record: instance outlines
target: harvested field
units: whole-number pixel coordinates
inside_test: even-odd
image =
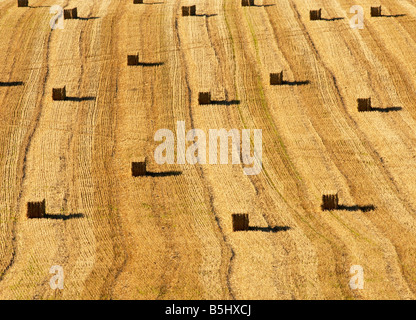
[[[360,1],[365,13],[364,30],[350,28],[350,0],[255,0],[205,0],[152,2],[111,0],[67,1],[64,6],[77,9],[62,29],[51,30],[49,8],[57,3],[51,0],[30,0],[30,7],[18,7],[16,0],[0,1],[0,122],[0,299],[415,299],[416,291],[416,105],[416,1],[382,0],[382,15],[371,9],[379,2]],[[159,128],[177,132],[179,121],[184,121],[186,130],[197,129],[208,134],[211,129],[262,129],[262,171],[256,175],[244,175],[245,164],[231,164],[231,144],[228,164],[158,163],[153,155],[159,143],[154,138]],[[54,265],[62,266],[65,274],[64,289],[51,290],[49,269]],[[352,265],[361,265],[364,271],[364,289],[352,290],[349,286]],[[322,18],[312,21],[310,11],[322,7]],[[242,219],[234,222],[233,213],[247,213]],[[175,157],[181,152],[179,143],[174,150]],[[325,190],[339,190],[339,197]]]

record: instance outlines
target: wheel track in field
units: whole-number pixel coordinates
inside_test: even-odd
[[[224,243],[229,251],[229,260],[227,269],[226,274],[227,291],[232,299],[236,299],[232,289],[230,282],[230,277],[232,266],[233,260],[235,255],[234,251],[231,246],[228,242],[222,226],[219,221],[218,214],[214,204],[214,200],[213,196],[212,187],[206,178],[202,167],[198,163],[197,168],[201,181],[205,181],[203,183],[205,189],[205,193],[208,194],[210,211],[213,213],[215,221],[222,238],[223,243]],[[189,72],[186,58],[185,53],[182,49],[180,32],[178,26],[178,16],[175,19],[175,26],[174,24],[176,39],[176,46],[179,50],[181,54],[181,59],[184,71],[184,77],[186,85],[188,96],[188,114],[191,124],[191,129],[196,129],[193,115],[192,106],[192,94],[189,77]],[[178,12],[180,3],[179,2],[175,8],[175,11]],[[216,57],[217,61],[219,58],[217,55]]]
[[[32,138],[38,126],[42,108],[39,102],[34,112],[30,124],[23,140],[20,150],[21,151],[18,160],[17,171],[19,172],[17,176],[16,182],[19,187],[17,189],[19,190],[15,200],[15,211],[16,213],[13,220],[12,233],[12,255],[10,261],[5,268],[0,277],[0,281],[5,277],[7,273],[13,266],[18,250],[16,243],[16,233],[17,223],[16,225],[17,214],[20,210],[21,205],[19,201],[22,195],[22,188],[25,176],[26,168],[26,159],[28,151],[29,150]],[[26,30],[31,28],[29,26],[33,25],[33,21],[42,21],[39,17],[38,20],[32,20],[33,17],[36,18],[35,11],[30,11],[19,19],[17,24],[22,26],[21,30]],[[49,33],[46,46],[45,55],[45,59],[47,63],[51,33]],[[48,71],[46,68],[44,79],[48,78]],[[20,22],[27,20],[23,25]],[[12,66],[18,65],[16,62]],[[13,61],[17,61],[14,57]],[[43,85],[43,93],[45,89]]]

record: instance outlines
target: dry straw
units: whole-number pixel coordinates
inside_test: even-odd
[[[358,110],[360,112],[370,111],[372,110],[371,103],[371,98],[359,98],[358,100],[357,98]]]
[[[199,92],[198,101],[200,105],[210,104],[211,102],[211,93],[209,92]]]
[[[64,19],[77,19],[78,17],[77,12],[77,8],[72,8],[74,9],[64,9]]]
[[[374,17],[380,17],[382,14],[382,7],[380,6],[378,7],[371,7],[371,16]]]
[[[66,86],[62,87],[64,88],[53,88],[52,91],[52,99],[55,100],[65,100],[66,98]]]
[[[310,20],[321,20],[321,17],[322,9],[318,9],[320,10],[310,10]]]
[[[242,0],[242,6],[253,6],[255,5],[254,0]]]
[[[247,214],[232,214],[232,217],[233,231],[248,231],[249,229],[249,215]]]
[[[44,217],[46,209],[45,198],[43,201],[37,202],[28,202],[27,205],[27,216],[29,219],[36,218],[40,218]]]
[[[194,5],[192,6],[189,7],[190,16],[196,16],[196,5]]]
[[[17,6],[20,7],[28,7],[29,5],[29,1],[27,0],[18,0]]]
[[[338,193],[334,194],[324,194],[322,197],[322,204],[321,206],[322,210],[334,210],[338,208],[338,201],[339,201],[338,197]]]
[[[270,73],[270,85],[281,85],[283,82],[283,71],[282,71],[278,73]]]
[[[139,176],[145,176],[147,172],[146,167],[147,163],[147,159],[144,157],[143,157],[134,162],[132,162],[132,166],[131,168],[132,172],[132,176],[136,177]]]
[[[182,6],[182,16],[196,16],[196,5],[192,5],[194,6]]]
[[[139,64],[139,54],[135,55],[128,55],[127,58],[127,65],[130,66],[134,66]]]

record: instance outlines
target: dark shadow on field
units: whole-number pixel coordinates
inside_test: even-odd
[[[48,8],[52,6],[50,6],[27,6],[30,8]]]
[[[290,229],[292,229],[288,226],[281,226],[269,227],[265,227],[251,226],[250,228],[249,226],[249,231],[258,231],[276,233],[282,231],[286,231]]]
[[[215,105],[234,105],[238,104],[237,105],[241,103],[241,101],[239,100],[228,100],[230,101],[224,100],[212,100],[210,104]]]
[[[73,20],[79,19],[77,20],[83,20],[85,21],[98,19],[101,17],[78,17]]]
[[[385,112],[383,113],[398,111],[402,110],[402,107],[395,107],[379,108],[373,108],[372,106],[371,111],[381,112]]]
[[[328,21],[336,21],[346,19],[343,17],[336,17],[334,18],[321,18],[321,20]]]
[[[139,61],[138,66],[147,67],[161,66],[164,65],[164,62],[140,62]]]
[[[304,81],[283,81],[282,84],[283,85],[295,86],[304,85],[310,84],[310,81],[308,80]]]
[[[202,17],[206,17],[207,18],[215,16],[218,16],[218,14],[197,14],[194,16]]]
[[[24,85],[24,82],[20,81],[16,81],[18,82],[0,82],[0,87],[4,87],[19,86]]]
[[[354,212],[359,211],[366,212],[371,211],[373,211],[377,208],[373,205],[366,205],[362,206],[356,205],[353,206],[339,205],[337,210],[344,210]]]
[[[163,172],[148,172],[147,171],[146,176],[153,177],[163,177],[178,176],[182,174],[182,172],[180,171],[167,171]]]
[[[389,15],[385,15],[383,14],[379,17],[394,17],[392,18],[396,17],[400,17],[407,16],[406,14],[401,14]]]
[[[256,7],[269,7],[277,5],[275,4],[265,4],[261,5],[253,5]]]
[[[66,97],[65,100],[68,101],[82,102],[83,101],[92,101],[96,100],[96,98],[91,96],[86,96],[88,97]]]
[[[67,214],[69,215],[61,214],[46,214],[41,218],[46,219],[63,220],[76,219],[83,218],[84,216],[84,214],[80,213],[74,213],[72,214]]]

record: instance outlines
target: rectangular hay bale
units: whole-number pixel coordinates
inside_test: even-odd
[[[338,204],[339,200],[338,198],[338,194],[324,194],[322,197],[322,204],[321,206],[322,210],[334,210],[338,208]]]
[[[189,15],[192,16],[196,16],[196,5],[192,5],[194,6],[190,6],[189,9]]]
[[[138,54],[136,55],[128,55],[127,58],[127,65],[130,66],[134,66],[139,64],[139,56]]]
[[[188,6],[182,6],[182,16],[190,16],[190,7]]]
[[[71,9],[64,9],[64,19],[71,19],[72,13]]]
[[[358,111],[361,112],[370,111],[372,110],[371,103],[371,98],[359,98],[358,100],[357,98],[358,107]]]
[[[78,17],[77,12],[77,8],[73,8],[71,9],[64,9],[64,19],[77,19]]]
[[[145,158],[140,158],[142,159],[138,159],[136,162],[132,162],[132,166],[131,168],[133,177],[141,176],[145,176],[147,172],[146,167],[147,163],[147,159]]]
[[[29,5],[29,1],[27,0],[18,0],[17,6],[20,7],[28,7]]]
[[[279,85],[283,84],[283,71],[279,72],[281,73],[270,73],[270,85]]]
[[[72,9],[71,13],[71,17],[72,19],[76,19],[78,18],[77,11],[77,7],[76,7]]]
[[[64,88],[53,88],[52,91],[52,99],[55,100],[65,100],[66,98],[66,86],[62,87]]]
[[[233,231],[248,231],[249,229],[249,215],[247,214],[232,214],[232,217]]]
[[[382,7],[380,6],[378,7],[371,7],[371,16],[374,17],[378,17],[382,15]]]
[[[211,102],[211,93],[209,92],[199,92],[198,101],[200,105],[210,104]]]
[[[321,15],[322,9],[318,9],[320,10],[310,10],[310,20],[321,20]]]
[[[43,201],[39,202],[28,202],[27,205],[27,218],[31,219],[34,218],[42,218],[46,214],[46,210],[45,199]]]

